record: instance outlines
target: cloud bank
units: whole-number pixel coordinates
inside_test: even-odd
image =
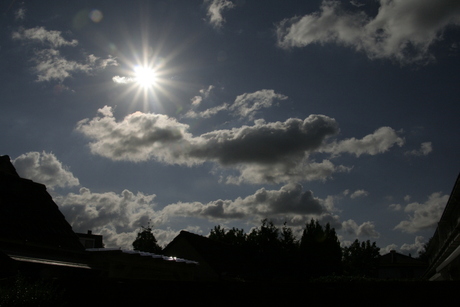
[[[193,136],[188,125],[162,114],[136,112],[127,116],[121,121],[117,121],[113,115],[111,107],[107,106],[98,110],[99,116],[89,119],[84,119],[77,123],[76,129],[90,139],[89,147],[92,153],[114,160],[123,160],[137,162],[154,160],[168,164],[185,165],[189,166],[212,162],[222,168],[232,169],[239,172],[238,176],[231,175],[226,178],[228,183],[239,184],[243,182],[256,183],[282,183],[306,180],[324,180],[336,172],[350,171],[350,167],[336,166],[328,158],[318,162],[311,157],[318,153],[330,153],[332,159],[342,153],[351,153],[358,157],[363,154],[374,155],[386,152],[395,144],[402,146],[404,142],[391,127],[382,127],[361,139],[352,138],[341,141],[328,142],[329,138],[338,134],[339,130],[337,122],[333,118],[323,115],[311,115],[304,119],[290,118],[283,122],[266,122],[262,120],[256,120],[253,125],[245,125],[236,128],[211,131],[197,136]],[[243,102],[237,106],[247,106]]]

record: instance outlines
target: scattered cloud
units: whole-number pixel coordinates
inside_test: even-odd
[[[424,250],[424,246],[426,242],[425,238],[422,236],[416,236],[415,238],[415,242],[412,244],[403,244],[400,249],[401,251],[409,253],[418,255],[418,253]]]
[[[349,2],[354,6],[359,7],[366,5],[355,0],[353,0]]]
[[[353,48],[358,51],[363,51],[372,59],[392,59],[404,64],[419,62],[425,63],[434,59],[429,49],[435,42],[442,39],[442,31],[449,26],[460,26],[460,3],[456,0],[442,0],[438,1],[424,0],[398,0],[392,1],[380,0],[380,7],[377,15],[373,17],[367,15],[364,11],[354,12],[346,11],[340,1],[323,0],[319,12],[283,20],[277,26],[278,45],[283,48],[302,47],[315,43],[323,44],[328,43],[335,43]],[[358,2],[354,1],[355,7]]]
[[[225,22],[225,20],[223,16],[222,17],[222,12],[225,10],[231,9],[235,6],[233,2],[228,0],[204,0],[204,4],[208,5],[207,6],[207,15],[209,23],[213,26],[213,27],[218,29],[222,27]]]
[[[380,249],[380,254],[383,255],[387,254],[388,253],[393,250],[397,250],[398,246],[399,245],[393,244],[391,244],[385,247]]]
[[[252,195],[242,198],[238,198],[234,200],[217,200],[205,204],[198,202],[185,203],[181,202],[166,206],[161,212],[167,216],[193,216],[218,221],[233,219],[253,220],[258,221],[263,218],[269,218],[275,220],[279,219],[284,221],[288,221],[292,224],[303,225],[312,217],[320,218],[325,215],[329,216],[331,213],[324,200],[314,197],[313,192],[308,190],[304,191],[300,184],[289,184],[282,187],[278,190],[267,190],[264,188],[258,190]]]
[[[43,27],[34,27],[36,28],[27,29],[21,28],[17,31],[13,32],[12,36],[14,40],[15,39],[29,41],[36,41],[53,48],[56,48],[64,46],[70,46],[74,47],[78,45],[78,41],[74,39],[72,40],[67,40],[62,37],[62,32],[60,31],[47,30]]]
[[[204,100],[208,99],[211,91],[214,87],[210,86],[207,90],[200,90],[201,95],[192,98],[192,109],[186,113],[185,117],[194,118],[200,117],[203,118],[208,118],[222,111],[228,111],[234,116],[236,116],[242,119],[254,120],[255,114],[260,110],[264,108],[269,108],[276,104],[279,101],[288,99],[288,97],[284,95],[275,93],[275,91],[271,89],[265,89],[250,93],[245,93],[236,97],[235,101],[231,104],[225,103],[221,105],[207,109],[203,111],[195,111],[201,105]]]
[[[73,174],[58,160],[54,154],[43,152],[42,153],[36,152],[28,152],[28,153],[21,155],[12,161],[18,173],[22,178],[26,178],[45,185],[52,190],[56,187],[70,187],[79,185],[79,180],[73,176]]]
[[[85,232],[89,229],[104,236],[104,241],[107,246],[114,246],[129,247],[136,237],[137,231],[141,226],[146,226],[151,219],[155,226],[163,224],[158,215],[154,210],[155,205],[153,202],[155,195],[149,195],[138,192],[137,195],[127,189],[118,194],[113,192],[95,193],[86,188],[81,188],[79,193],[70,193],[64,196],[58,196],[54,197],[55,202],[59,205],[60,209],[65,216],[67,221],[71,224],[74,231],[79,232]]]
[[[377,238],[381,235],[375,230],[375,226],[373,222],[368,221],[358,225],[354,220],[350,219],[349,220],[342,222],[342,230],[347,233],[351,235],[354,235],[358,237],[366,237]]]
[[[430,229],[434,229],[439,221],[446,204],[449,198],[449,195],[443,195],[439,192],[430,195],[425,203],[414,202],[407,205],[404,210],[405,212],[409,213],[408,220],[402,221],[394,228],[398,229],[404,232],[413,233],[421,230]]]
[[[213,116],[222,111],[224,111],[228,110],[229,105],[225,103],[222,105],[218,106],[207,109],[203,111],[197,112],[193,110],[194,109],[188,111],[184,116],[184,117],[191,118],[209,118]],[[200,104],[202,100],[202,98],[198,96],[195,96],[195,100],[192,101],[192,105],[193,103],[195,107],[196,106]]]
[[[109,55],[107,59],[102,59],[92,54],[88,55],[84,61],[79,62],[66,59],[57,48],[68,46],[73,47],[78,46],[78,41],[74,39],[69,41],[62,37],[62,33],[58,31],[47,30],[43,27],[35,27],[37,28],[26,29],[22,28],[12,34],[13,39],[31,42],[38,42],[46,47],[42,49],[35,49],[32,60],[35,64],[34,70],[37,74],[37,81],[39,82],[56,80],[61,82],[67,78],[71,77],[72,73],[81,72],[88,74],[99,69],[104,69],[108,66],[117,66],[118,64],[115,58]]]
[[[269,90],[265,89],[252,93],[246,93],[242,95],[237,96],[234,102],[230,107],[230,110],[234,112],[235,115],[251,120],[254,119],[254,116],[257,111],[263,108],[268,108],[272,106],[276,101],[285,100],[289,98],[284,95],[275,93],[274,90]]]
[[[15,13],[15,19],[18,20],[23,20],[25,19],[25,15],[26,11],[25,8],[19,8]]]
[[[425,156],[432,152],[432,143],[430,142],[424,142],[423,144],[422,142],[420,149],[416,150],[409,151],[405,152],[406,155],[423,156]]]
[[[98,110],[100,115],[92,119],[85,119],[77,123],[76,129],[92,140],[89,144],[91,152],[113,160],[126,160],[136,162],[145,161],[153,159],[168,164],[186,165],[190,166],[212,161],[223,169],[228,168],[239,171],[239,176],[229,175],[226,183],[239,184],[243,182],[254,183],[277,183],[296,182],[304,180],[325,180],[336,172],[348,172],[352,168],[340,165],[336,166],[328,158],[318,162],[310,156],[322,152],[328,152],[336,156],[343,152],[354,153],[357,157],[365,153],[372,155],[385,152],[395,144],[402,146],[404,141],[390,127],[382,127],[374,133],[359,140],[353,138],[339,142],[335,141],[327,144],[327,139],[339,132],[338,125],[334,119],[324,115],[310,115],[305,119],[291,118],[283,122],[274,122],[268,123],[263,120],[256,120],[252,126],[244,125],[240,127],[213,131],[194,137],[189,131],[189,125],[179,122],[175,119],[161,114],[136,112],[127,116],[118,123],[112,114],[111,107],[106,107]],[[366,195],[365,191],[357,192],[354,197]]]
[[[389,205],[389,208],[394,211],[400,211],[402,208],[403,207],[399,204],[393,204]]]
[[[357,190],[350,195],[350,198],[353,199],[361,197],[365,197],[369,195],[369,192],[366,191],[361,189],[362,190]]]
[[[88,63],[79,63],[74,61],[70,61],[61,56],[60,52],[58,50],[50,49],[45,49],[36,51],[34,62],[36,63],[35,70],[37,74],[37,82],[56,80],[61,81],[71,76],[71,73],[76,72],[80,72],[89,73],[93,67]]]
[[[380,127],[372,134],[367,135],[361,139],[351,138],[338,142],[334,142],[324,146],[323,151],[331,153],[334,155],[339,155],[342,153],[348,153],[353,154],[358,157],[363,154],[374,155],[385,152],[395,145],[403,146],[405,142],[404,138],[399,137],[396,131],[389,127]]]

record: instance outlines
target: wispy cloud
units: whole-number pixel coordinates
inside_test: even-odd
[[[352,199],[355,199],[361,197],[365,197],[369,195],[369,192],[366,191],[361,189],[362,190],[357,190],[350,195],[351,200]]]
[[[117,66],[118,64],[115,58],[109,55],[105,60],[92,54],[86,56],[85,61],[78,61],[68,60],[58,49],[66,46],[73,47],[78,46],[78,41],[74,39],[72,40],[66,40],[60,31],[47,30],[43,27],[35,27],[37,28],[25,29],[22,28],[12,34],[13,39],[35,43],[39,43],[45,47],[41,49],[34,49],[34,56],[31,61],[35,63],[34,71],[37,73],[37,81],[39,82],[56,80],[61,82],[70,77],[75,73],[79,72],[89,74],[100,69],[104,69],[109,66]]]
[[[275,93],[274,90],[263,89],[252,93],[247,93],[237,96],[234,102],[230,107],[230,110],[237,116],[251,120],[254,119],[254,116],[257,111],[264,108],[268,108],[275,104],[276,102],[288,99],[288,97],[284,95]]]
[[[233,8],[235,6],[233,2],[228,0],[204,0],[204,3],[207,7],[207,15],[209,23],[215,28],[221,28],[225,22],[225,20],[221,13],[225,10],[227,10]]]
[[[432,60],[433,56],[429,51],[430,46],[442,38],[442,32],[447,26],[460,26],[460,2],[453,0],[442,0],[438,1],[424,0],[398,0],[392,1],[380,0],[380,9],[375,17],[368,16],[364,11],[356,12],[350,12],[343,9],[340,1],[323,0],[319,12],[283,20],[277,26],[278,45],[283,48],[302,47],[315,43],[335,43],[353,48],[358,51],[364,51],[371,59],[385,58],[392,59],[404,64],[418,62],[425,63]]]
[[[260,109],[269,108],[275,105],[280,101],[288,99],[288,97],[284,95],[276,93],[271,89],[265,89],[250,93],[246,93],[237,96],[233,103],[230,104],[226,103],[200,111],[197,110],[210,95],[211,90],[215,87],[211,87],[206,90],[200,90],[201,95],[192,98],[192,109],[186,113],[185,117],[192,118],[196,118],[200,117],[204,118],[208,118],[222,111],[227,111],[232,115],[240,118],[241,119],[254,120],[256,114]]]
[[[423,144],[422,142],[420,149],[416,150],[409,151],[405,152],[406,155],[423,156],[425,156],[431,153],[433,149],[432,148],[432,143],[430,142],[424,142]]]
[[[15,39],[27,41],[32,41],[39,42],[43,44],[51,47],[56,48],[64,46],[70,46],[74,47],[78,45],[78,41],[74,39],[72,40],[67,40],[62,36],[62,32],[60,31],[47,30],[43,27],[34,27],[36,28],[26,29],[22,28],[17,31],[13,32],[12,36],[14,40]]]

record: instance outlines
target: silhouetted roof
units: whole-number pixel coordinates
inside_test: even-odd
[[[244,261],[245,255],[244,251],[236,247],[213,240],[206,237],[188,232],[183,230],[162,251],[166,255],[180,257],[196,261],[200,263],[206,262],[210,266],[219,274],[233,272],[241,266],[242,261]]]
[[[29,255],[34,253],[43,254],[49,254],[52,249],[54,254],[61,252],[68,253],[83,252],[84,248],[54,201],[46,189],[45,185],[26,179],[20,178],[10,160],[9,156],[0,156],[0,249],[8,254],[12,252],[16,254],[25,253]]]
[[[426,263],[418,259],[402,254],[399,253],[393,250],[388,253],[384,255],[380,256],[379,261],[380,266],[422,266],[420,267],[426,266]]]

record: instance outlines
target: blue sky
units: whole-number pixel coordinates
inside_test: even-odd
[[[168,1],[5,1],[1,5],[0,54],[1,83],[0,154],[10,156],[20,176],[44,183],[75,231],[101,233],[107,246],[129,248],[141,226],[153,225],[158,242],[165,246],[183,229],[206,236],[214,225],[252,230],[264,217],[299,230],[312,218],[334,226],[344,246],[355,239],[376,241],[382,252],[394,249],[414,256],[433,233],[459,172],[459,131],[460,5],[457,1],[403,0],[316,1],[172,0]]]

